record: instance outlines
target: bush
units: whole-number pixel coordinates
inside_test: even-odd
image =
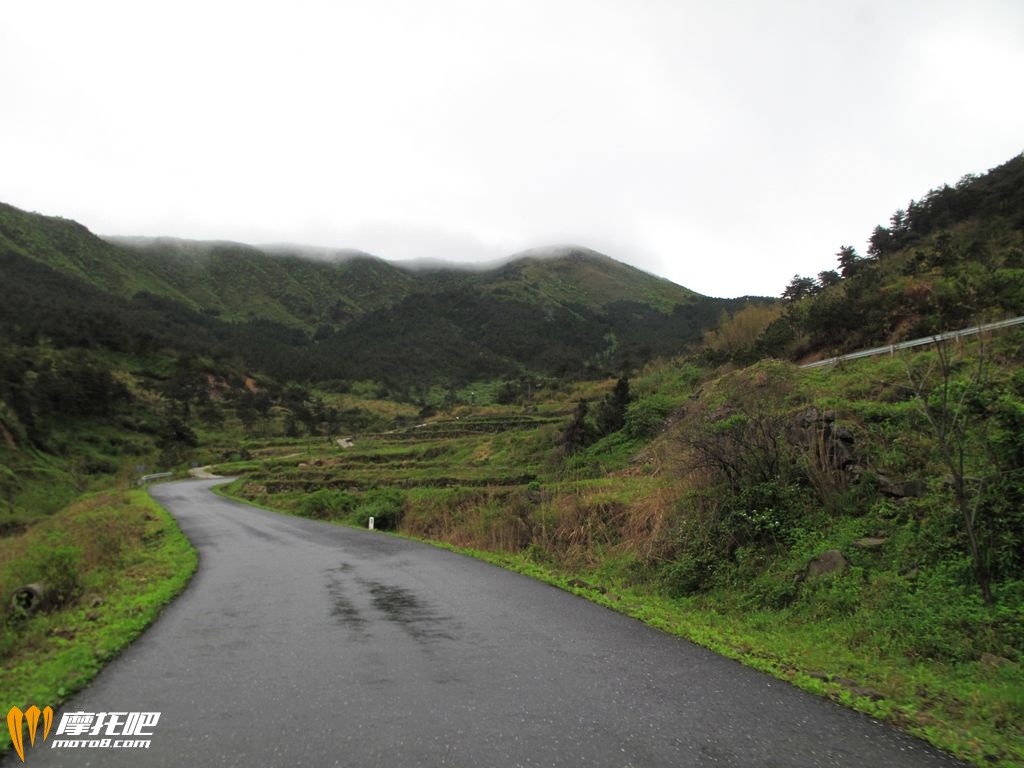
[[[81,591],[81,549],[69,544],[61,537],[52,533],[45,541],[36,543],[26,551],[22,573],[18,574],[24,583],[46,582],[53,595],[54,601],[58,604],[65,604],[77,598]]]
[[[638,439],[650,437],[655,434],[674,407],[671,399],[663,395],[653,394],[634,401],[627,407],[625,419],[625,431],[631,438]]]
[[[354,496],[344,491],[321,489],[305,497],[300,503],[300,512],[305,516],[318,519],[331,519],[344,517],[348,515],[355,509],[357,501]]]
[[[361,522],[365,522],[369,517],[374,517],[375,528],[383,530],[395,530],[400,524],[404,507],[404,494],[396,488],[384,488],[367,491],[357,509],[358,516]]]
[[[713,574],[713,561],[706,556],[683,553],[660,569],[659,578],[662,587],[670,597],[681,597],[693,594],[701,590]]]
[[[742,486],[726,504],[723,526],[738,545],[753,543],[787,543],[791,542],[793,527],[804,517],[806,504],[803,491],[799,486],[771,481]]]

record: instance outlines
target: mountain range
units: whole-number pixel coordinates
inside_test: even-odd
[[[651,358],[680,352],[747,299],[712,299],[583,247],[567,246],[527,252],[485,267],[471,268],[442,263],[396,264],[359,251],[319,249],[292,245],[265,246],[159,238],[99,237],[75,221],[38,215],[0,203],[0,263],[8,289],[0,323],[9,339],[29,346],[44,337],[57,346],[98,347],[133,353],[164,351],[238,362],[286,381],[375,380],[402,394],[415,387],[530,374],[567,376],[615,372]]]

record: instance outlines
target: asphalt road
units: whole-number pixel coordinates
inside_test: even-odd
[[[274,514],[215,497],[208,490],[217,480],[160,484],[151,494],[174,515],[200,553],[200,568],[189,587],[141,638],[55,715],[54,731],[62,712],[161,711],[149,749],[50,748],[55,736],[26,750],[27,766],[331,766],[399,768],[406,766],[773,766],[855,766],[892,768],[959,765],[917,740],[719,656],[559,590],[471,559],[398,538]],[[22,765],[12,751],[2,765]]]

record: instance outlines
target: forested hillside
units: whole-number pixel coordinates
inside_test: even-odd
[[[860,255],[851,245],[839,248],[835,267],[821,271],[814,277],[795,275],[782,297],[784,303],[772,308],[756,308],[738,315],[733,326],[710,338],[719,358],[747,362],[767,356],[795,359],[813,359],[929,335],[1024,313],[1024,154],[980,176],[968,175],[952,186],[937,187],[893,214],[887,226],[879,225],[872,232],[866,254]]]
[[[393,398],[415,399],[433,385],[461,385],[474,380],[532,375],[580,376],[615,371],[664,354],[676,353],[716,323],[723,309],[735,309],[745,301],[710,299],[586,249],[567,248],[521,257],[486,271],[440,266],[401,267],[362,253],[320,251],[289,246],[259,248],[231,243],[206,243],[165,239],[98,238],[74,222],[34,215],[0,204],[0,256],[9,292],[0,320],[9,341],[30,347],[43,338],[60,348],[84,347],[133,354],[199,355],[283,381],[375,381],[387,387]]]

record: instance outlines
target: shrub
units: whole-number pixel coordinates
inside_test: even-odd
[[[305,497],[300,503],[300,512],[305,516],[318,519],[328,519],[345,517],[355,509],[357,502],[356,498],[348,492],[328,489],[320,489]]]
[[[52,593],[54,601],[59,604],[67,603],[78,597],[81,591],[81,549],[69,544],[60,535],[52,534],[43,541],[33,544],[25,554],[23,569],[21,576],[24,583],[45,582]]]
[[[395,530],[400,524],[404,507],[404,495],[400,490],[392,488],[383,488],[367,491],[357,509],[358,516],[364,523],[368,517],[374,517],[375,527],[382,530]]]
[[[625,431],[632,438],[639,439],[653,436],[673,409],[673,404],[671,399],[663,395],[653,394],[634,401],[627,407],[625,419]]]
[[[687,553],[683,553],[660,569],[659,578],[662,588],[671,597],[681,597],[693,594],[701,590],[713,574],[713,561],[706,556]]]
[[[789,542],[795,524],[799,522],[804,514],[806,504],[803,491],[799,486],[772,481],[741,486],[726,504],[723,527],[738,545],[753,543]]]

